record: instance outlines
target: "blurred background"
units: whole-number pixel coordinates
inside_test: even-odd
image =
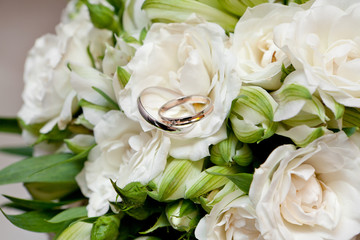
[[[65,6],[68,0],[0,0],[0,101],[0,117],[12,117],[16,115],[22,104],[21,94],[23,87],[23,67],[27,53],[34,44],[35,39],[46,33],[54,33],[55,26],[59,23],[62,10]],[[47,235],[25,231],[14,226],[0,213],[0,224],[1,240],[8,240],[23,239],[30,240],[39,240],[48,239]],[[7,201],[2,194],[23,198],[30,197],[20,183],[6,186],[0,186],[0,205]],[[9,146],[24,145],[20,136],[0,133],[0,147]],[[23,158],[0,153],[0,167],[1,169],[10,164]],[[21,212],[5,209],[6,214],[17,214]]]

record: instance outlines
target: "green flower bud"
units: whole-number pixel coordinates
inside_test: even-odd
[[[188,200],[180,200],[169,204],[168,204],[165,210],[166,215],[169,222],[173,228],[179,231],[184,231],[188,232],[196,227],[201,217],[199,211],[197,207],[192,201]]]
[[[91,234],[91,230],[94,224],[82,222],[81,221],[73,224],[68,227],[59,235],[57,239],[60,240],[67,240],[71,239],[84,240],[90,240]]]
[[[159,201],[166,201],[179,199],[184,198],[186,186],[188,185],[190,180],[194,179],[201,171],[203,166],[203,160],[195,161],[186,160],[182,159],[176,159],[170,158],[166,167],[162,175],[156,178],[150,186],[157,188],[152,192],[148,192],[149,196]]]
[[[188,199],[194,199],[206,194],[211,191],[219,188],[223,186],[229,182],[229,179],[224,176],[217,176],[209,173],[207,172],[223,174],[225,175],[230,174],[234,174],[238,172],[238,168],[236,167],[217,166],[213,166],[213,167],[206,169],[207,170],[202,172],[198,176],[192,183],[190,187],[186,190],[185,194],[185,198]]]
[[[250,148],[246,144],[239,142],[235,135],[230,132],[228,138],[220,142],[212,147],[210,151],[210,160],[215,164],[221,166],[230,166],[234,161],[241,166],[245,166],[249,165],[252,160],[252,154]]]
[[[260,141],[270,137],[274,134],[278,124],[273,121],[274,113],[278,105],[267,91],[259,87],[253,86],[243,86],[238,97],[233,104],[230,116],[230,119],[234,133],[241,142],[248,143],[260,142]]]
[[[93,24],[96,28],[103,29],[107,29],[116,33],[118,33],[120,29],[119,20],[118,22],[117,17],[112,10],[105,6],[101,4],[92,4],[87,1],[88,0],[83,0],[83,1],[86,5],[88,8],[90,16],[90,18]]]
[[[98,218],[94,224],[92,229],[91,232],[91,240],[116,240],[119,233],[118,228],[119,230],[120,222],[120,217],[116,215],[113,215],[109,216],[102,216]]]
[[[215,4],[207,5],[206,1],[184,0],[180,1],[176,0],[146,0],[143,5],[143,9],[147,12],[148,17],[153,20],[167,22],[185,22],[192,13],[196,13],[197,15],[202,17],[206,20],[210,22],[214,22],[218,24],[223,27],[227,31],[233,31],[238,20],[238,19],[231,14],[214,7]]]
[[[262,3],[265,3],[269,1],[265,0],[218,0],[226,10],[238,16],[242,16],[245,12],[248,6],[249,7],[253,7]]]
[[[204,210],[209,213],[215,204],[216,204],[222,200],[225,196],[234,191],[237,190],[239,191],[235,184],[231,181],[230,181],[221,189],[216,189],[212,191],[205,197],[201,197],[200,196],[199,201]]]
[[[304,147],[306,146],[314,140],[324,135],[325,134],[331,132],[325,127],[320,127],[312,128],[306,125],[302,125],[291,128],[288,130],[282,125],[280,125],[276,133],[276,134],[290,138],[296,145],[300,147]]]
[[[319,125],[325,123],[328,119],[325,113],[325,109],[323,105],[319,99],[315,96],[312,95],[315,93],[316,88],[305,85],[308,83],[304,82],[304,75],[300,72],[293,72],[286,78],[284,83],[279,90],[272,93],[273,97],[278,104],[278,107],[275,113],[274,118],[275,121],[281,121],[286,124],[290,126],[308,125],[309,126],[314,127]]]

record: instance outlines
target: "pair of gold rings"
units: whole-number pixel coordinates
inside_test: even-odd
[[[137,100],[138,109],[140,114],[147,122],[156,127],[164,131],[177,132],[183,131],[188,125],[195,123],[199,121],[207,116],[212,112],[214,107],[210,98],[206,96],[198,95],[194,95],[182,96],[178,93],[167,88],[159,87],[150,87],[143,90],[140,94]],[[142,97],[149,92],[157,93],[161,92],[173,98],[165,103],[159,108],[157,113],[159,117],[157,119],[149,113],[144,106],[142,101]],[[185,107],[190,111],[195,113],[180,117],[173,117],[169,116],[168,112],[177,107]]]

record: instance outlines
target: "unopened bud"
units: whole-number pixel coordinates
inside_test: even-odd
[[[201,217],[199,211],[197,207],[192,201],[188,200],[180,200],[173,203],[167,205],[165,212],[169,222],[173,228],[179,231],[187,231],[187,232],[196,227]]]

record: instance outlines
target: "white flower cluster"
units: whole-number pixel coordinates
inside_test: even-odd
[[[27,59],[25,67],[25,89],[23,95],[24,104],[17,116],[28,126],[40,125],[40,134],[46,134],[57,128],[61,131],[72,125],[80,126],[88,131],[86,136],[94,139],[97,145],[91,151],[82,171],[76,179],[84,195],[89,198],[88,213],[90,217],[103,215],[108,212],[111,202],[115,202],[117,195],[109,179],[123,187],[132,182],[148,183],[164,172],[169,157],[198,161],[210,156],[209,147],[226,139],[228,119],[237,138],[246,143],[255,143],[277,134],[291,138],[296,145],[282,145],[275,149],[261,166],[255,170],[249,194],[236,190],[223,197],[199,223],[195,232],[197,239],[265,239],[269,240],[334,239],[350,239],[360,232],[360,145],[356,133],[350,139],[342,132],[332,133],[329,128],[353,127],[346,112],[360,107],[360,2],[356,0],[315,0],[302,5],[266,3],[248,9],[238,22],[233,33],[228,34],[219,24],[208,22],[194,14],[182,23],[151,23],[145,12],[140,7],[144,1],[128,0],[125,6],[123,25],[129,36],[114,36],[111,31],[93,27],[85,5],[79,7],[71,1],[54,35],[46,35],[37,40]],[[210,98],[214,107],[211,114],[193,125],[191,129],[181,134],[163,131],[145,121],[138,109],[138,98],[145,88],[160,87],[185,95],[202,95]],[[143,104],[151,115],[156,115],[163,104],[171,100],[159,91],[143,99]],[[142,29],[150,26],[142,41],[130,42],[129,38],[138,39]],[[128,82],[124,85],[120,77],[122,69],[129,74]]]

